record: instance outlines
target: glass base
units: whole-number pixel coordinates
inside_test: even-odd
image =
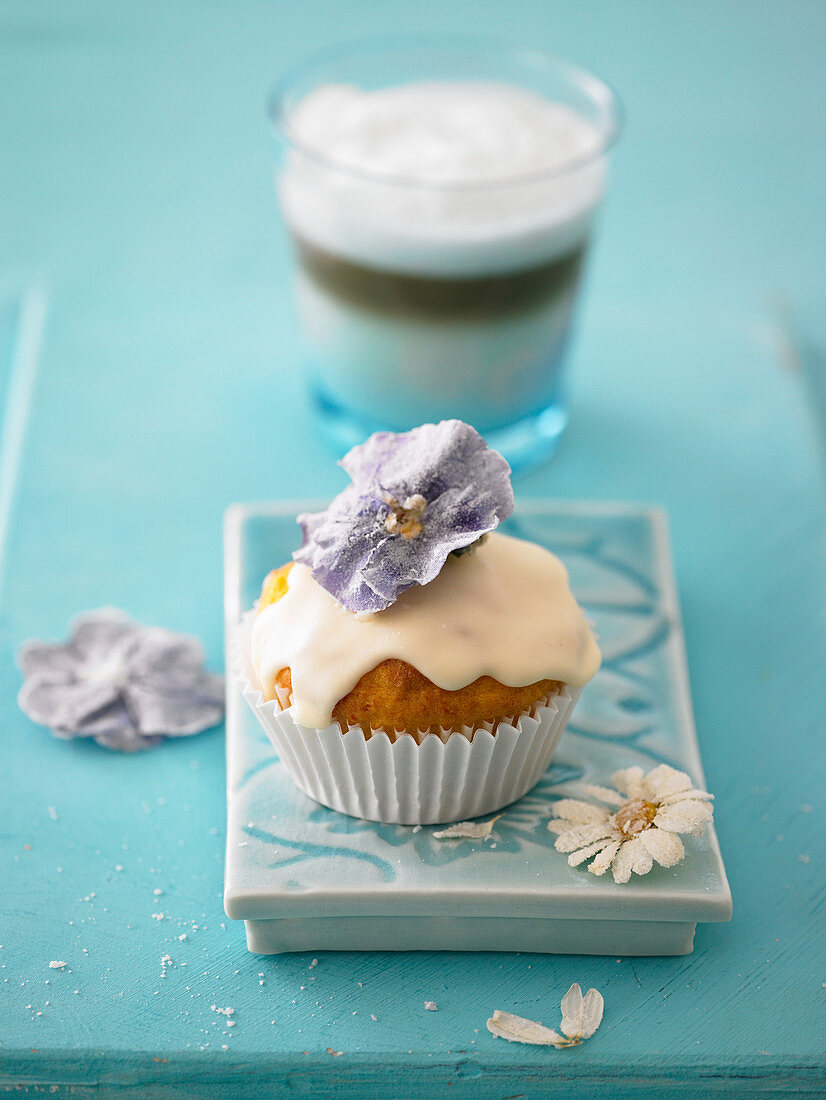
[[[489,445],[504,456],[515,473],[534,469],[550,459],[556,451],[569,419],[567,403],[561,398],[544,408],[509,425],[486,430],[481,433]],[[397,426],[377,421],[344,407],[319,388],[313,387],[311,391],[312,403],[324,437],[339,457],[377,431],[384,430],[402,431],[417,425]]]

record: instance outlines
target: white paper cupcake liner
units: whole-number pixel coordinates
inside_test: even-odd
[[[299,789],[320,804],[357,818],[410,825],[454,822],[489,814],[524,796],[543,775],[580,695],[580,689],[566,688],[518,717],[471,729],[410,734],[371,729],[367,736],[360,726],[350,726],[344,733],[337,722],[321,730],[303,726],[294,721],[291,708],[283,709],[277,700],[266,701],[257,686],[250,662],[249,643],[254,612],[249,612],[240,623],[232,646],[232,668],[244,697],[264,729],[289,776]]]

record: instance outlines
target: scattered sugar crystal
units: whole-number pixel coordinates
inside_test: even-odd
[[[429,1011],[434,1011],[438,1010],[438,1004],[434,1001],[424,1001],[424,1008]]]
[[[67,963],[65,961],[53,960],[55,961],[50,961],[49,966],[52,969],[62,969],[66,967]]]

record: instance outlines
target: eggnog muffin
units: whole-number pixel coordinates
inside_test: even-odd
[[[486,675],[459,689],[449,690],[439,687],[404,660],[389,657],[361,676],[355,686],[333,708],[332,717],[343,729],[359,725],[363,730],[380,729],[394,733],[406,730],[424,732],[434,727],[446,729],[471,729],[528,711],[542,700],[558,693],[562,686],[559,681],[546,679],[521,687],[509,687]],[[287,592],[287,578],[293,562],[272,571],[265,580],[258,606],[258,614],[282,598]],[[265,694],[265,698],[292,697],[291,669],[286,667],[276,672],[274,684],[281,691]]]
[[[600,665],[599,649],[570,589],[565,565],[544,547],[495,530],[514,508],[508,465],[469,425],[450,420],[402,434],[377,433],[341,460],[353,482],[322,512],[298,516],[305,538],[293,561],[268,574],[255,610],[245,618],[239,675],[245,694],[293,781],[316,801],[355,816],[411,824],[447,821],[492,811],[516,799],[535,784],[547,766],[581,690]]]

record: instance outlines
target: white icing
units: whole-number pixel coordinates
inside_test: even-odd
[[[602,192],[604,172],[603,135],[587,118],[563,104],[549,102],[522,88],[495,82],[425,81],[369,92],[345,85],[323,85],[298,101],[287,122],[294,142],[277,185],[285,218],[295,233],[318,247],[350,260],[393,271],[448,276],[503,272],[535,266],[571,251],[584,241]]]
[[[322,729],[331,723],[334,706],[355,686],[362,676],[390,657],[406,661],[439,687],[456,691],[486,674],[513,688],[550,678],[580,688],[596,673],[600,663],[599,649],[569,588],[567,571],[557,557],[536,544],[495,533],[470,554],[450,557],[438,577],[427,586],[410,589],[383,612],[356,617],[315,582],[308,567],[296,563],[289,572],[287,594],[258,613],[253,628],[251,650],[253,668],[266,695],[271,698],[276,675],[287,666],[291,670],[294,718],[299,724]]]

